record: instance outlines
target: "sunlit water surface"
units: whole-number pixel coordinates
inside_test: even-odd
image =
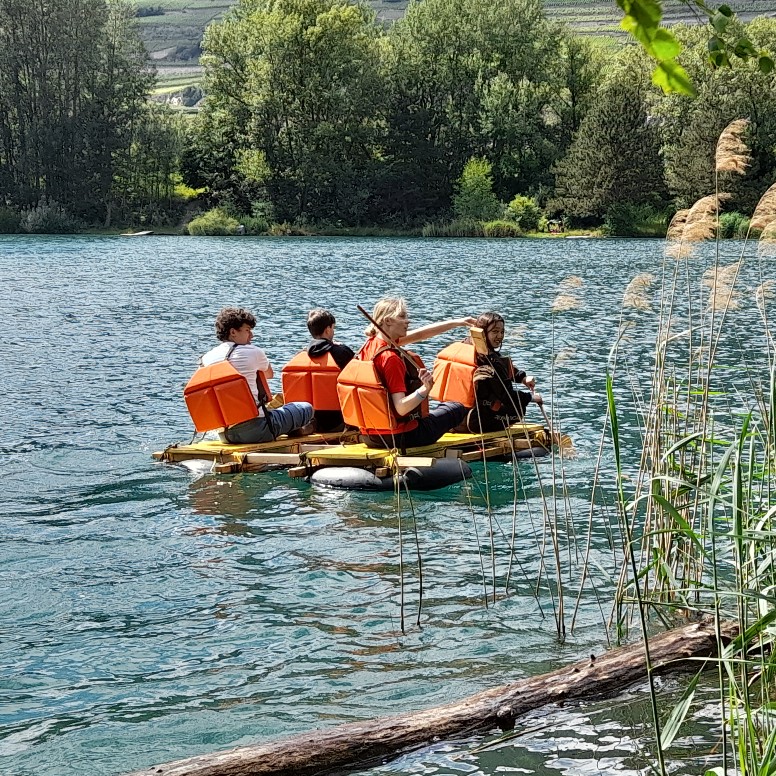
[[[0,773],[18,776],[116,774],[160,762],[347,721],[440,704],[488,687],[552,669],[605,648],[614,563],[609,538],[617,530],[613,512],[595,511],[591,577],[571,631],[593,477],[605,410],[605,371],[620,324],[623,289],[637,272],[661,272],[661,242],[608,240],[480,241],[338,239],[28,238],[0,238],[0,317],[7,325],[0,346],[3,394],[0,410],[0,471],[2,478],[0,566]],[[559,500],[567,637],[558,639],[554,562],[541,574],[542,507],[539,494],[561,478],[560,462],[475,465],[473,483],[415,497],[398,511],[394,495],[318,490],[283,473],[214,477],[151,461],[152,452],[192,434],[180,393],[200,354],[213,345],[212,319],[223,304],[246,305],[259,317],[256,336],[277,368],[305,343],[305,311],[323,305],[336,312],[339,340],[357,346],[364,324],[354,305],[369,305],[386,292],[407,297],[414,325],[495,308],[507,317],[507,349],[536,379],[579,454],[563,463],[567,509]],[[648,702],[642,687],[617,700],[544,710],[520,721],[516,738],[494,744],[497,736],[447,741],[372,769],[378,774],[641,773],[649,760]],[[694,712],[696,733],[674,745],[676,773],[702,773],[716,734],[712,696]],[[656,313],[630,311],[631,332],[622,345],[628,374],[650,371]],[[752,301],[738,314],[737,333],[759,349]],[[583,280],[565,287],[579,306],[552,315],[551,305],[570,274]],[[637,460],[635,417],[623,417],[627,459]],[[417,347],[427,362],[460,331]],[[422,561],[423,594],[420,614],[415,524]],[[495,564],[491,560],[486,488],[491,502]],[[750,291],[762,278],[743,274],[742,286]],[[730,244],[722,261],[737,259],[740,246]],[[399,524],[403,537],[403,586],[400,575]],[[508,563],[515,516],[515,562]],[[608,447],[601,466],[612,471]]]

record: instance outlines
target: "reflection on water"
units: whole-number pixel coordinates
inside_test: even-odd
[[[606,404],[604,386],[610,350],[621,329],[620,303],[629,281],[641,272],[659,273],[660,243],[648,241],[503,241],[279,239],[0,238],[0,316],[11,324],[0,349],[6,399],[0,404],[0,470],[5,488],[0,511],[0,566],[4,587],[0,650],[0,772],[23,776],[99,776],[329,724],[440,704],[492,685],[546,671],[604,647],[607,598],[612,586],[614,510],[594,513],[588,585],[580,592],[581,544],[587,538],[590,498]],[[305,313],[317,305],[334,310],[341,340],[358,347],[364,322],[354,308],[393,291],[407,295],[414,325],[494,308],[507,318],[508,348],[520,366],[531,372],[579,454],[571,460],[474,465],[473,480],[436,493],[407,496],[319,490],[279,472],[221,477],[153,463],[150,453],[192,433],[180,393],[200,354],[212,343],[212,320],[222,304],[245,304],[259,315],[256,336],[277,368],[306,342]],[[646,767],[648,742],[644,693],[636,690],[626,703],[551,710],[522,721],[518,736],[489,747],[496,736],[441,744],[375,769],[373,773],[639,773]],[[617,389],[629,397],[651,364],[655,314],[629,307],[618,367],[627,378]],[[764,352],[753,289],[763,281],[743,266],[741,306],[720,347]],[[686,762],[671,763],[676,773],[700,773],[714,724],[699,718]],[[620,420],[626,466],[636,462],[640,418],[624,413]],[[417,347],[426,362],[455,335]],[[558,639],[558,617],[568,623],[580,596],[575,630]],[[575,305],[552,313],[559,294],[575,298]],[[701,259],[691,269],[699,283],[705,267]],[[611,457],[605,449],[602,470],[611,473]],[[557,546],[548,540],[550,523],[556,525]]]

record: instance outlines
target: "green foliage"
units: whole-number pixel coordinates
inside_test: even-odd
[[[720,237],[724,238],[745,239],[749,230],[750,219],[741,213],[735,211],[721,214],[719,220],[719,229]]]
[[[511,221],[501,220],[494,220],[483,223],[483,228],[484,236],[492,238],[508,238],[521,237],[523,233],[519,225]]]
[[[644,73],[637,65],[626,61],[625,66],[615,70],[599,91],[597,100],[584,119],[579,132],[567,155],[556,167],[556,191],[548,206],[550,213],[561,213],[578,220],[592,219],[601,220],[614,205],[662,204],[666,197],[658,130],[654,123],[648,121]]]
[[[612,205],[607,211],[602,228],[602,234],[609,236],[646,237],[661,237],[665,236],[668,224],[668,218],[666,212],[649,204],[629,204],[625,203]]]
[[[65,208],[55,201],[42,197],[40,201],[34,206],[24,209],[21,214],[19,225],[22,231],[31,234],[68,234],[78,232],[81,225],[79,221],[67,212]]]
[[[541,215],[541,211],[537,204],[533,198],[520,195],[516,195],[507,207],[508,214],[519,226],[524,231],[536,231],[538,226]]]
[[[763,191],[768,188],[776,177],[776,158],[773,152],[773,138],[776,134],[776,94],[772,75],[764,75],[751,62],[733,61],[730,67],[710,69],[706,61],[706,37],[703,29],[679,27],[675,32],[685,47],[682,60],[697,87],[697,96],[692,99],[667,98],[654,103],[651,113],[661,127],[667,184],[679,207],[689,207],[698,199],[715,190],[715,158],[717,141],[722,130],[734,119],[748,117],[750,121],[747,137],[752,159],[744,175],[720,174],[720,188],[734,195],[728,207],[744,212],[751,212]],[[776,39],[776,23],[770,19],[762,19],[747,26],[747,33],[758,46],[773,47]]]
[[[242,0],[221,22],[211,25],[205,34],[203,59],[208,95],[203,123],[210,133],[209,145],[216,154],[217,187],[227,189],[234,204],[245,210],[245,199],[259,199],[263,187],[279,219],[293,221],[299,218],[358,221],[366,212],[381,126],[382,102],[385,89],[380,66],[380,40],[384,34],[368,7],[341,0]]]
[[[133,119],[145,107],[145,96],[154,79],[148,70],[146,54],[134,31],[131,8],[121,2],[98,0],[53,0],[41,5],[15,0],[0,1],[0,155],[0,199],[18,207],[34,206],[43,197],[57,201],[74,214],[92,221],[109,217],[114,170],[133,141]]]
[[[198,188],[193,188],[182,181],[179,173],[177,173],[172,176],[173,190],[173,196],[185,202],[193,201],[206,192],[204,187]]]
[[[0,234],[14,234],[20,232],[20,214],[12,208],[6,207],[0,207]]]
[[[266,234],[269,230],[269,223],[266,218],[259,216],[241,216],[239,220],[246,230],[246,234],[251,235],[257,235]]]
[[[483,225],[481,221],[462,219],[457,219],[448,223],[430,223],[423,226],[422,233],[422,237],[481,237],[485,236]]]
[[[239,223],[236,219],[229,215],[221,208],[214,208],[193,219],[188,225],[188,234],[198,236],[218,236],[235,235]]]
[[[624,17],[621,23],[622,28],[633,35],[649,56],[653,58],[657,63],[652,76],[653,83],[667,93],[676,92],[691,96],[695,91],[685,71],[677,60],[681,47],[672,32],[661,26],[662,8],[658,0],[617,0],[618,5],[624,11]]]
[[[453,209],[457,220],[490,220],[496,218],[500,213],[502,208],[501,204],[493,191],[493,183],[490,164],[485,158],[471,158],[466,164],[456,187],[456,193],[453,199]]]

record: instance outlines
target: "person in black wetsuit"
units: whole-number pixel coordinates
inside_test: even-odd
[[[316,308],[308,313],[307,324],[312,340],[307,349],[308,357],[315,358],[330,353],[340,370],[344,368],[355,356],[354,351],[347,346],[340,343],[334,342],[334,336],[336,321],[332,313],[326,309]],[[315,414],[317,429],[321,431],[335,431],[344,428],[342,412],[334,410],[318,410]]]
[[[504,339],[505,327],[503,317],[495,312],[487,312],[478,317],[476,326],[483,330],[488,348],[488,354],[476,354],[477,368],[474,374],[474,383],[476,402],[467,419],[469,429],[474,433],[503,430],[507,426],[523,419],[527,405],[532,401],[541,406],[543,402],[541,395],[535,392],[535,379],[522,370],[518,370],[509,358],[500,355],[500,349]],[[514,383],[518,383],[529,390],[523,390],[515,387]]]

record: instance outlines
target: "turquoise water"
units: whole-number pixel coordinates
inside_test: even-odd
[[[8,323],[0,348],[3,394],[0,410],[1,535],[0,554],[0,773],[17,776],[115,774],[169,760],[332,724],[435,705],[604,650],[614,565],[609,536],[616,521],[611,511],[595,511],[593,534],[594,581],[583,590],[574,629],[570,629],[588,520],[591,485],[605,408],[605,369],[619,327],[622,290],[639,271],[659,273],[661,242],[616,240],[480,241],[336,239],[30,238],[0,237],[0,317]],[[407,296],[414,325],[495,308],[507,317],[507,349],[536,379],[579,453],[564,464],[566,499],[556,496],[567,634],[559,640],[554,560],[544,576],[539,561],[544,533],[540,493],[560,481],[560,462],[476,465],[474,481],[397,504],[393,495],[321,491],[281,473],[215,477],[152,462],[151,452],[192,435],[181,392],[201,353],[213,345],[212,319],[223,304],[246,305],[258,315],[255,337],[277,368],[306,342],[305,311],[325,305],[337,314],[339,340],[358,346],[364,323],[355,309],[393,291]],[[491,751],[471,752],[481,739],[446,742],[373,769],[372,774],[636,773],[644,767],[649,732],[644,691],[638,687],[620,702],[545,710],[527,719],[525,734]],[[650,369],[655,313],[633,311],[620,368],[632,381]],[[738,313],[734,339],[761,349],[752,303]],[[580,307],[551,315],[559,284],[572,273],[584,281],[571,289]],[[516,514],[515,561],[507,584],[515,487],[521,495]],[[417,348],[427,361],[457,334],[451,333]],[[423,564],[423,604],[418,618],[419,582],[413,515]],[[495,562],[491,561],[486,486],[491,503]],[[700,772],[698,758],[676,765],[677,772]],[[624,416],[626,439],[632,439],[638,420]],[[403,586],[400,577],[399,527],[403,538]],[[744,275],[749,291],[763,279]],[[498,583],[493,603],[492,564]],[[733,261],[739,248],[725,245]]]

